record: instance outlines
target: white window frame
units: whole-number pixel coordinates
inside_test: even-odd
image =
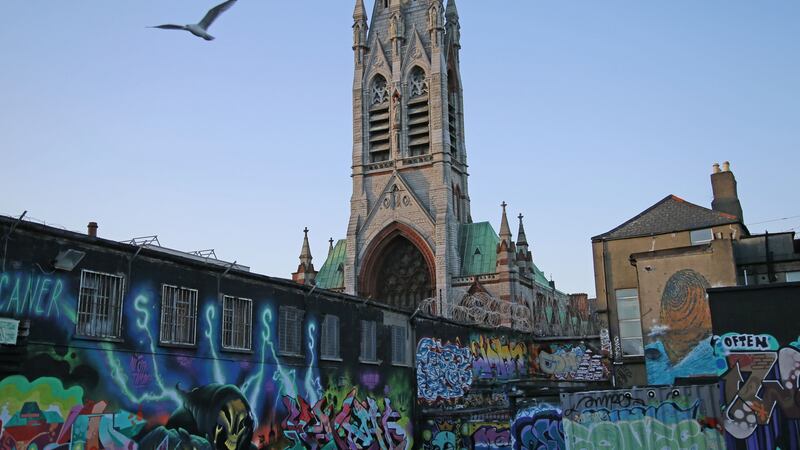
[[[377,357],[377,322],[369,320],[361,320],[361,329],[360,352],[359,361],[367,363],[378,363],[379,361]]]
[[[615,289],[615,295],[619,332],[619,336],[623,353],[622,357],[636,357],[644,355],[644,345],[643,334],[641,324],[641,311],[637,288],[628,288],[624,289]],[[635,303],[637,314],[637,318],[620,318],[620,302]],[[636,342],[641,350],[641,353],[630,353],[626,352],[625,341]],[[640,334],[625,336],[623,334],[623,324],[634,325]],[[632,291],[635,295],[630,295]]]
[[[162,284],[162,293],[160,335],[160,344],[194,346],[196,342],[197,316],[198,290],[166,284]]]
[[[280,306],[279,311],[278,338],[279,342],[279,354],[293,356],[298,356],[302,355],[302,325],[305,312],[298,308],[291,306]]]
[[[335,315],[326,314],[323,319],[321,329],[321,335],[320,358],[330,360],[341,360],[340,351],[340,324],[339,317]]]
[[[690,239],[691,245],[699,245],[706,244],[714,240],[714,234],[712,228],[702,229],[694,230],[690,231]],[[700,237],[700,233],[704,233],[707,232],[708,236],[704,236]]]
[[[252,351],[252,316],[253,304],[252,299],[227,295],[223,295],[222,304],[222,327],[221,340],[222,348],[226,350],[241,351]]]
[[[80,284],[76,317],[76,336],[98,339],[117,340],[122,339],[122,313],[124,305],[125,287],[125,277],[117,275],[89,270],[82,270]],[[98,327],[100,320],[106,322]]]

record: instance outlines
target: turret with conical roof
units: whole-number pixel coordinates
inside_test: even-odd
[[[529,250],[529,244],[528,244],[524,228],[523,221],[524,216],[520,213],[518,217],[519,221],[519,227],[516,245],[517,250],[516,261],[520,274],[528,277],[532,271],[532,256]]]
[[[504,202],[501,203],[502,213],[499,235],[500,241],[497,247],[497,259],[496,268],[498,273],[513,271],[512,268],[516,268],[516,249],[512,237],[507,217],[506,208],[507,204]]]
[[[292,274],[292,280],[298,283],[305,284],[313,284],[318,272],[314,270],[308,237],[308,230],[307,226],[304,230],[304,237],[300,255],[299,257],[300,263],[296,272]]]

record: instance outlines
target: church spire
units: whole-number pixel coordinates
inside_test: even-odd
[[[299,259],[300,259],[300,263],[296,272],[292,274],[292,280],[301,284],[313,284],[317,273],[314,269],[308,238],[308,229],[307,226],[304,230],[304,238]]]
[[[448,0],[448,1],[446,9],[446,16],[448,20],[455,19],[457,22],[458,18],[458,12],[456,4],[456,0]]]
[[[448,1],[445,13],[446,19],[446,32],[448,36],[448,41],[457,49],[461,49],[460,40],[460,29],[459,16],[455,0],[448,0]]]
[[[498,273],[507,272],[511,272],[516,265],[516,249],[511,234],[506,212],[506,202],[501,202],[502,211],[502,215],[499,235],[500,241],[497,247],[497,256],[496,269]]]
[[[353,26],[353,49],[355,53],[355,63],[358,68],[363,65],[367,47],[367,34],[368,28],[366,12],[363,2],[363,0],[356,0],[353,16],[354,21]]]
[[[499,236],[502,241],[506,241],[511,242],[511,238],[512,236],[508,222],[506,210],[507,203],[503,201],[501,204],[502,210],[501,224],[500,229]]]
[[[356,0],[353,16],[354,21],[365,20],[367,16],[366,14],[366,10],[364,5],[363,0]]]
[[[524,228],[523,221],[524,216],[520,213],[518,217],[519,221],[519,227],[516,246],[517,248],[516,260],[521,275],[529,275],[532,271],[532,255],[529,250],[529,244],[528,244]]]
[[[518,217],[519,221],[519,227],[517,241],[517,245],[523,245],[523,244],[527,246],[527,241],[524,228],[523,221],[524,216],[520,213]]]

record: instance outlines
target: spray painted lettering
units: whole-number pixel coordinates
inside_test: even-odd
[[[60,306],[64,289],[63,281],[59,278],[45,275],[38,275],[31,273],[2,273],[0,277],[0,312],[17,316],[26,316],[60,318],[61,314]]]
[[[419,342],[417,349],[417,374],[418,394],[419,398],[429,401],[440,399],[448,400],[463,397],[472,384],[472,370],[473,358],[468,348],[462,347],[457,343],[442,344],[441,340],[430,338],[422,338]]]
[[[406,449],[407,441],[405,430],[397,423],[401,418],[399,413],[391,408],[391,400],[387,398],[383,401],[384,406],[382,412],[375,400],[368,396],[365,401],[360,401],[356,398],[357,390],[355,387],[343,401],[341,408],[334,412],[334,406],[324,397],[311,407],[302,397],[294,398],[284,397],[283,402],[288,412],[282,424],[284,435],[294,443],[294,448],[327,448],[388,449]]]

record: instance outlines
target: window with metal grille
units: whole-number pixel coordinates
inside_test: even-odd
[[[77,318],[77,329],[76,334],[80,336],[97,338],[120,339],[122,334],[121,317],[124,294],[124,277],[109,274],[83,270],[81,274],[81,281],[79,294]]]
[[[377,362],[376,347],[376,322],[372,321],[361,320],[361,341],[360,360],[366,362]]]
[[[304,312],[298,308],[282,306],[279,311],[279,349],[280,353],[290,355],[301,355],[301,328]]]
[[[322,323],[321,332],[321,357],[329,359],[340,359],[339,334],[339,320],[338,316],[332,315],[325,315]]]
[[[224,295],[223,300],[222,331],[222,345],[224,349],[249,351],[252,347],[252,300],[250,299]]]
[[[163,284],[162,289],[162,297],[160,343],[167,344],[194,345],[196,341],[197,307],[198,290]]]

